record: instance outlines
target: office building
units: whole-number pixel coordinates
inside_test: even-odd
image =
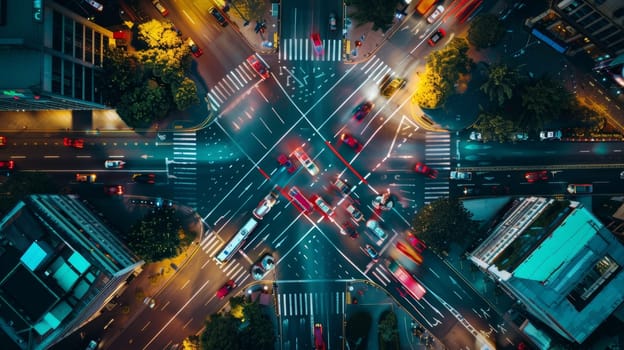
[[[139,273],[143,262],[136,258],[104,223],[84,206],[81,201],[71,196],[49,195],[31,195],[14,207],[0,222],[0,343],[3,349],[46,349],[55,344],[97,316],[104,306],[120,292],[131,275]]]
[[[105,49],[114,43],[112,32],[86,19],[75,14],[52,1],[35,0],[31,1],[20,1],[0,0],[0,63],[3,73],[0,77],[0,111],[43,110],[82,110],[105,109],[102,93],[97,90]]]
[[[570,341],[582,344],[594,330],[621,305],[624,299],[624,271],[624,247],[598,219],[578,202],[534,197],[519,199],[494,228],[491,233],[470,256],[471,261],[489,276],[498,282],[502,289],[519,301],[529,313]]]
[[[596,62],[598,62],[615,57],[624,53],[624,5],[621,0],[560,0],[551,2],[551,8],[537,16],[527,20],[526,24],[532,28],[532,32],[536,37],[560,52],[570,55],[575,55],[579,53],[585,53]]]

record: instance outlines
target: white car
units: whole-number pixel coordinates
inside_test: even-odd
[[[442,5],[438,5],[435,9],[433,13],[427,18],[427,22],[431,24],[438,20],[440,16],[444,11],[445,9]]]
[[[124,167],[125,163],[124,161],[118,160],[106,160],[105,163],[105,168],[110,169],[120,169]]]
[[[98,11],[103,11],[103,5],[94,0],[84,0],[95,9]]]
[[[353,220],[357,222],[364,220],[364,219],[363,215],[360,210],[356,208],[353,204],[349,204],[346,209],[348,213],[352,216]]]
[[[541,131],[540,134],[540,140],[544,141],[545,140],[560,140],[562,136],[562,132],[559,130],[554,131],[550,130],[552,131]]]
[[[320,196],[316,195],[315,194],[312,198],[314,203],[324,216],[325,216],[329,218],[334,216],[334,212],[330,206]]]
[[[470,134],[469,139],[475,141],[482,141],[482,137],[481,133],[473,131]]]
[[[252,211],[253,216],[260,220],[264,219],[263,218],[270,210],[277,201],[277,195],[274,191],[270,191],[272,192],[265,196],[255,209]]]
[[[472,178],[472,173],[470,172],[450,171],[450,179],[455,180],[471,180]]]
[[[294,152],[294,155],[312,176],[314,176],[318,175],[320,171],[318,167],[316,165],[305,152],[301,147],[297,147]]]
[[[366,227],[370,229],[376,236],[382,240],[386,240],[387,236],[386,232],[379,226],[379,222],[371,219],[366,222]]]

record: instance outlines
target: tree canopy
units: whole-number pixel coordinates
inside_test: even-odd
[[[19,201],[32,194],[50,194],[59,193],[60,189],[51,179],[47,174],[38,172],[16,172],[9,176],[8,176],[4,182],[0,184],[0,212],[5,213],[14,207]]]
[[[488,67],[487,72],[487,79],[480,88],[488,97],[493,102],[501,106],[507,101],[511,99],[513,96],[514,89],[521,83],[521,75],[517,68],[511,68],[504,64],[495,64]]]
[[[526,86],[522,95],[522,108],[523,112],[520,116],[519,125],[526,128],[537,130],[543,127],[546,123],[559,117],[562,111],[568,108],[572,101],[570,93],[557,81],[547,76],[543,76],[535,82]]]
[[[166,23],[154,20],[138,25],[134,43],[136,51],[128,52],[120,48],[116,48],[108,50],[103,63],[104,72],[102,86],[106,103],[116,107],[118,113],[127,125],[134,127],[144,127],[165,117],[174,107],[180,110],[184,110],[193,105],[199,103],[196,84],[186,76],[192,63],[189,46],[183,41],[171,23]]]
[[[127,244],[135,253],[147,262],[152,262],[176,256],[182,248],[186,247],[195,239],[194,234],[185,232],[182,228],[181,221],[174,208],[165,207],[154,211],[133,225],[126,237]]]
[[[356,9],[351,15],[352,19],[360,25],[371,22],[373,23],[372,31],[381,30],[385,33],[392,25],[397,7],[401,2],[401,0],[349,0],[347,3],[348,6],[352,6]]]
[[[469,47],[467,41],[462,38],[453,38],[443,49],[430,53],[427,57],[424,74],[421,74],[415,94],[413,96],[413,102],[424,108],[436,108],[442,105],[450,95],[456,92],[455,87],[459,79],[471,71],[473,62],[467,54]]]
[[[202,349],[207,350],[215,350],[226,349],[235,350],[240,349],[239,344],[239,337],[238,332],[240,321],[227,313],[223,314],[212,314],[206,324],[204,331],[201,335],[201,339]]]
[[[461,201],[453,198],[444,198],[437,200],[422,208],[414,217],[413,226],[418,236],[428,243],[429,248],[437,252],[448,251],[451,242],[465,242],[471,240],[478,232],[478,224],[471,219],[472,214],[465,209]]]
[[[478,49],[492,47],[499,43],[503,37],[505,32],[505,29],[501,21],[494,15],[489,13],[487,14],[482,14],[476,17],[469,28],[467,37],[469,42]]]

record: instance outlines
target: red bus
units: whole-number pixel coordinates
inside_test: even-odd
[[[402,266],[395,261],[393,261],[389,264],[388,268],[392,273],[412,296],[417,300],[421,300],[424,296],[426,292],[425,288],[413,278],[409,272]]]

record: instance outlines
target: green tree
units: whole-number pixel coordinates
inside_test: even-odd
[[[148,80],[144,86],[135,88],[124,95],[119,103],[117,107],[117,111],[121,118],[131,127],[146,127],[151,121],[161,119],[166,115],[170,105],[169,96],[166,89],[153,80]]]
[[[496,103],[501,106],[507,101],[511,99],[515,90],[521,81],[520,74],[517,68],[511,68],[504,64],[498,64],[488,67],[487,75],[487,79],[480,88],[489,98],[491,101]]]
[[[462,38],[453,38],[443,49],[431,52],[427,58],[424,74],[421,74],[417,89],[415,93],[412,97],[412,101],[421,107],[426,108],[436,108],[441,106],[451,94],[455,93],[455,88],[459,79],[470,72],[474,63],[468,55],[469,46],[466,40]]]
[[[16,172],[9,176],[8,176],[4,182],[0,184],[0,212],[5,213],[11,209],[21,200],[32,194],[58,194],[61,190],[51,179],[46,173],[34,172]]]
[[[401,0],[351,0],[350,3],[355,9],[351,16],[353,20],[358,23],[358,26],[371,22],[373,23],[372,31],[376,31],[381,29],[385,33],[392,25],[397,7],[401,2]]]
[[[392,311],[388,311],[383,313],[378,327],[381,340],[385,342],[394,342],[398,341],[398,329],[397,324],[398,324],[396,315]]]
[[[275,340],[275,332],[273,323],[263,312],[262,306],[256,302],[247,302],[243,309],[243,313],[248,324],[240,333],[240,349],[247,349],[270,350],[274,348]]]
[[[185,78],[180,84],[172,84],[172,88],[175,89],[173,94],[174,102],[178,110],[183,111],[191,106],[199,103],[197,88],[195,84],[190,78]]]
[[[221,350],[225,349],[232,350],[236,350],[240,349],[239,345],[238,330],[241,322],[228,314],[213,314],[206,323],[204,331],[201,335],[201,342],[203,350]]]
[[[531,130],[537,130],[543,127],[547,123],[559,117],[562,111],[569,108],[572,101],[570,93],[559,83],[550,77],[542,77],[533,84],[526,86],[522,96],[522,104],[523,112],[520,116],[519,125]]]
[[[114,105],[118,104],[125,92],[134,88],[140,85],[143,79],[143,72],[137,59],[122,49],[118,48],[111,49],[107,48],[104,56],[103,65],[103,70],[101,82],[102,91],[104,99],[107,104]]]
[[[184,339],[182,343],[182,349],[180,350],[200,350],[201,348],[201,342],[199,337],[195,335],[191,335]]]
[[[516,127],[512,121],[506,119],[499,115],[487,113],[481,113],[473,126],[475,130],[481,133],[483,141],[486,142],[491,140],[501,142],[509,141],[511,136],[516,129]]]
[[[152,262],[176,256],[182,248],[185,248],[196,237],[192,237],[192,233],[188,235],[182,228],[181,222],[174,208],[161,208],[149,214],[144,218],[133,225],[128,234],[126,240],[129,247],[139,256],[147,262]]]
[[[467,37],[470,44],[474,45],[477,49],[486,48],[494,46],[500,42],[504,35],[505,29],[501,21],[493,14],[483,14],[476,17],[469,28]]]
[[[465,209],[462,203],[458,199],[450,198],[443,198],[430,203],[421,209],[414,218],[413,225],[415,230],[422,239],[427,242],[430,249],[437,252],[448,251],[451,242],[461,243],[472,240],[476,236],[478,227],[477,223],[471,219],[472,214]]]
[[[264,19],[266,3],[261,0],[231,0],[232,4],[240,11],[244,18],[251,20],[260,20]]]

